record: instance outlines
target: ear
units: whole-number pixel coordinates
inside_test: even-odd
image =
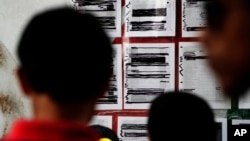
[[[25,95],[29,95],[32,91],[32,90],[27,80],[27,77],[25,71],[21,68],[19,68],[21,67],[17,68],[16,72],[18,81],[21,88]]]
[[[199,34],[198,38],[199,42],[203,43],[207,43],[208,33],[207,34],[208,31],[207,30]]]
[[[206,30],[200,34],[199,39],[199,40],[203,45],[205,48],[209,46],[211,42],[211,39],[213,38],[210,38],[215,36],[210,34],[212,34],[210,30],[208,29]]]

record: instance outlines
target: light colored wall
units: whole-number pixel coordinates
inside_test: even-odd
[[[19,62],[16,55],[16,47],[19,41],[20,36],[23,30],[27,23],[33,15],[40,11],[46,10],[46,9],[59,6],[65,6],[68,0],[0,0],[0,138],[6,133],[15,119],[25,116],[26,117],[32,116],[32,111],[30,102],[22,93],[16,79],[15,74],[15,70]]]
[[[15,50],[16,52],[16,47],[18,43],[20,36],[24,27],[32,16],[36,13],[40,11],[45,10],[48,8],[52,8],[53,7],[66,5],[66,2],[71,0],[0,0],[0,41],[3,42],[12,55],[13,55],[14,59],[18,61],[16,55]]]

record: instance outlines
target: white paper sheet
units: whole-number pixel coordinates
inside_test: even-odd
[[[245,124],[250,124],[250,119],[233,119],[232,121],[232,125],[236,125]]]
[[[198,1],[182,0],[182,37],[195,37],[199,36],[199,35],[204,29],[205,26],[206,28],[206,23],[205,19],[206,17],[206,13],[203,7],[206,2],[204,1]]]
[[[160,36],[175,36],[176,24],[175,26],[176,20],[176,1],[174,0],[126,0],[125,7],[125,36],[128,37],[139,37]]]
[[[124,72],[124,109],[148,109],[152,100],[158,95],[162,94],[166,91],[173,90],[175,89],[175,59],[174,43],[149,43],[147,44],[125,44],[124,49],[125,49]]]
[[[227,123],[227,118],[216,118],[215,120],[218,125],[217,128],[217,141],[228,141],[227,138],[227,133],[228,135],[227,128],[228,124]]]
[[[118,128],[117,133],[120,140],[121,141],[149,141],[148,138],[146,125],[147,123],[147,117],[140,117],[122,116],[118,116],[118,122],[117,124]]]
[[[203,98],[208,101],[208,102],[213,109],[228,109],[232,106],[230,100],[223,96],[221,88],[217,81],[217,80],[209,67],[207,63],[207,56],[205,51],[202,47],[200,43],[196,42],[180,42],[179,45],[179,90],[189,92],[197,95]]]
[[[102,24],[104,29],[106,30],[110,37],[121,37],[121,0],[94,0],[96,1],[90,0],[66,0],[68,1],[67,4],[68,4],[81,12],[81,11],[85,11],[93,13],[94,15],[98,17]]]
[[[112,125],[113,119],[111,115],[97,115],[93,116],[89,124],[90,125],[101,125],[109,128],[112,129]]]
[[[122,47],[123,46],[115,44],[117,45],[113,45],[114,50],[115,52],[113,62],[113,66],[114,70],[113,71],[113,75],[111,79],[109,90],[105,95],[104,97],[99,99],[97,103],[98,103],[97,107],[95,108],[98,110],[117,110],[122,109]]]

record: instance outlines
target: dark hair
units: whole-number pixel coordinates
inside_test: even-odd
[[[168,140],[165,138],[173,139],[176,141],[180,141],[184,139],[186,140],[199,141],[201,140],[206,141],[216,141],[216,123],[214,117],[213,111],[209,106],[206,101],[194,95],[182,92],[169,92],[159,96],[152,101],[149,112],[148,122],[147,126],[151,141],[158,141],[163,139]]]
[[[72,103],[85,101],[100,96],[101,92],[106,86],[112,73],[112,68],[111,68],[113,52],[111,41],[97,20],[93,15],[86,13],[80,13],[70,8],[63,7],[59,8],[53,9],[35,15],[28,24],[21,37],[18,47],[18,55],[21,64],[20,68],[25,71],[29,85],[37,92],[47,92],[51,98],[57,102],[61,103],[68,102]]]
[[[244,10],[250,13],[250,1],[248,0],[242,0],[232,1],[235,3],[229,2],[231,1],[223,0],[205,0],[206,2],[205,7],[204,7],[207,14],[207,23],[209,28],[215,31],[221,30],[224,24],[225,20],[225,19],[229,13],[230,8],[229,5],[235,6],[236,7],[234,3],[238,4],[239,4],[241,10]]]
[[[119,139],[116,133],[111,129],[107,127],[100,125],[91,125],[90,127],[96,131],[101,137],[102,138],[108,138],[113,141],[119,141]]]
[[[222,1],[218,0],[208,0],[205,5],[205,9],[207,14],[207,23],[210,29],[214,30],[216,31],[221,29],[224,23],[223,23],[225,18],[226,18],[228,8],[227,7]]]

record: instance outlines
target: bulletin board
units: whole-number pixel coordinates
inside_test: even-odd
[[[8,92],[5,96],[0,96],[0,104],[6,105],[6,100],[12,99],[17,102],[25,104],[22,113],[14,114],[5,114],[8,116],[0,116],[0,118],[7,118],[0,123],[0,136],[7,131],[2,131],[3,128],[8,127],[18,114],[24,114],[31,115],[31,111],[28,101],[19,101],[19,94],[17,84],[13,85],[11,73],[13,70],[17,60],[14,54],[15,41],[24,24],[34,12],[58,5],[68,5],[78,11],[90,12],[94,14],[100,21],[103,27],[110,37],[115,52],[112,65],[114,74],[111,78],[110,86],[105,96],[99,99],[97,103],[95,114],[89,124],[100,124],[113,129],[118,135],[121,141],[134,140],[148,141],[146,127],[148,111],[151,101],[158,95],[168,91],[182,91],[191,93],[200,96],[206,100],[215,112],[216,120],[218,124],[218,132],[220,132],[220,141],[227,141],[227,127],[229,126],[227,120],[236,118],[249,119],[242,121],[233,121],[232,124],[249,123],[250,112],[242,111],[238,109],[250,109],[250,91],[245,96],[234,102],[230,99],[223,97],[222,90],[206,63],[208,57],[202,45],[199,41],[199,37],[206,26],[205,20],[206,14],[202,8],[206,0],[54,0],[40,1],[31,0],[26,3],[15,1],[15,5],[11,2],[2,2],[2,18],[5,18],[0,27],[1,31],[1,39],[10,52],[8,58],[11,69],[2,71],[0,73],[8,73],[1,76],[8,77],[9,83],[0,80],[1,91],[5,85],[11,85],[11,93],[18,95],[8,96]]]
[[[138,140],[147,141],[147,135],[146,126],[148,111],[151,101],[158,95],[168,91],[182,91],[189,92],[202,97],[206,100],[214,110],[227,110],[231,108],[230,100],[222,96],[221,88],[206,65],[207,56],[199,41],[199,36],[206,26],[205,22],[206,14],[202,8],[205,3],[205,0],[101,0],[97,1],[68,0],[67,3],[78,11],[92,12],[101,22],[103,27],[111,38],[115,51],[113,67],[114,67],[114,74],[111,80],[110,88],[106,95],[98,101],[94,121],[90,124],[97,123],[112,127],[122,141],[131,140]],[[130,133],[131,129],[137,133],[135,134]]]
[[[210,69],[206,63],[208,57],[203,46],[199,41],[199,37],[206,26],[205,20],[206,14],[202,8],[207,0],[52,0],[46,0],[42,1],[34,0],[27,1],[26,3],[16,0],[14,6],[12,2],[2,2],[2,17],[5,21],[0,25],[1,33],[1,39],[10,52],[7,57],[9,61],[9,70],[0,71],[11,83],[0,80],[1,91],[6,84],[11,86],[11,93],[18,95],[9,96],[9,92],[2,96],[0,94],[0,105],[7,105],[5,102],[11,99],[25,106],[21,113],[14,112],[22,109],[14,109],[13,114],[8,112],[11,108],[7,107],[7,114],[0,117],[5,119],[0,121],[0,136],[6,133],[13,120],[22,114],[30,116],[32,114],[28,101],[22,100],[20,93],[12,81],[12,72],[17,60],[14,54],[15,42],[24,24],[34,12],[59,5],[66,5],[71,7],[80,12],[89,12],[95,15],[101,23],[103,28],[110,37],[115,52],[113,58],[113,62],[112,67],[114,72],[111,78],[110,85],[108,90],[104,97],[98,99],[95,114],[89,124],[99,124],[113,129],[117,134],[121,141],[148,141],[146,124],[147,120],[148,110],[152,100],[158,95],[170,91],[182,91],[192,93],[205,99],[215,112],[218,134],[218,141],[227,141],[229,138],[228,129],[231,125],[244,123],[245,124],[250,123],[250,112],[242,109],[250,109],[250,91],[243,97],[238,100],[233,100],[223,97],[221,86],[219,85]],[[1,53],[6,51],[0,51],[0,65],[1,63]],[[0,50],[5,46],[0,44]],[[245,119],[243,120],[233,120],[231,119]],[[232,120],[232,124],[228,121]]]

